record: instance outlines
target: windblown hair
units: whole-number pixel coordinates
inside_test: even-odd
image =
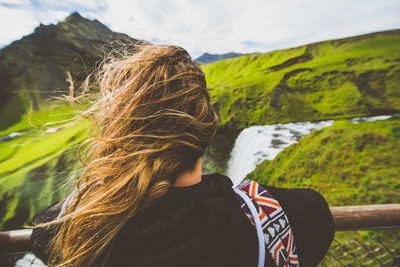
[[[91,116],[99,128],[99,136],[88,140],[88,155],[83,169],[76,183],[74,197],[69,200],[61,217],[49,224],[56,224],[59,230],[52,241],[49,264],[57,266],[89,266],[111,241],[128,220],[148,207],[167,192],[174,183],[177,176],[182,172],[193,169],[197,161],[204,153],[206,148],[210,143],[216,131],[217,119],[211,107],[204,74],[184,49],[174,46],[145,45],[136,53],[109,61],[103,65],[97,79],[102,98],[90,109]]]

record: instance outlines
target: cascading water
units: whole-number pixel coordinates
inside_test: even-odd
[[[239,184],[245,177],[249,173],[253,171],[258,164],[265,160],[273,160],[277,155],[281,151],[292,144],[298,142],[301,138],[310,133],[314,130],[318,130],[333,124],[334,120],[329,120],[325,121],[289,123],[285,124],[277,124],[261,126],[253,126],[245,129],[240,133],[235,142],[228,165],[228,169],[227,173],[234,185]],[[392,116],[375,116],[373,117],[354,118],[350,120],[354,123],[357,123],[367,121],[384,120],[389,118]]]

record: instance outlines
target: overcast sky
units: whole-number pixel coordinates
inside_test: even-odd
[[[240,52],[263,52],[296,46],[313,42],[362,34],[377,31],[400,28],[400,0],[235,0],[74,0],[0,0],[0,47],[31,33],[39,23],[47,24],[60,22],[73,11],[78,11],[82,16],[92,19],[96,18],[114,31],[126,33],[132,37],[158,43],[179,45],[186,48],[194,58],[205,52],[215,53]]]

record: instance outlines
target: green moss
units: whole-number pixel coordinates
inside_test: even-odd
[[[346,81],[345,83],[338,85],[335,89],[324,92],[317,92],[313,94],[307,95],[311,100],[313,104],[311,106],[317,110],[322,110],[324,114],[332,114],[345,113],[358,112],[353,110],[357,108],[357,103],[361,98],[362,96],[353,83]]]

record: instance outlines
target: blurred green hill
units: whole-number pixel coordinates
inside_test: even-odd
[[[142,42],[123,34],[114,32],[98,21],[84,18],[77,13],[73,13],[62,22],[56,25],[41,25],[31,34],[0,50],[0,219],[0,230],[19,228],[45,207],[63,198],[70,187],[72,179],[81,166],[77,158],[77,145],[87,137],[87,125],[72,125],[58,131],[63,123],[51,124],[55,122],[67,121],[77,115],[79,107],[72,108],[64,101],[55,101],[53,97],[69,94],[68,71],[77,88],[104,58],[104,52],[112,48],[114,43],[131,44]],[[54,127],[50,132],[46,131],[49,127]]]

